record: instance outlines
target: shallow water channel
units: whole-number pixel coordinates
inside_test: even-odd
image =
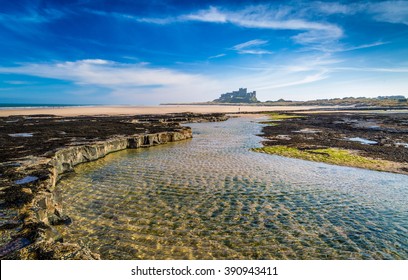
[[[73,224],[61,228],[65,241],[82,242],[106,259],[408,259],[408,176],[330,165],[251,152],[249,148],[261,146],[259,117],[232,118],[226,122],[190,124],[194,132],[194,139],[150,148],[118,152],[96,161],[78,166],[75,170],[76,174],[61,181],[58,186],[66,213],[73,219]]]

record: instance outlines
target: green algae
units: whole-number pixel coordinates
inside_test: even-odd
[[[330,164],[354,167],[364,168],[368,169],[381,171],[382,170],[386,170],[390,162],[388,161],[378,159],[374,159],[358,155],[351,151],[347,150],[334,148],[312,149],[299,149],[294,147],[290,147],[282,145],[278,145],[274,146],[269,146],[260,148],[256,148],[252,149],[252,151],[283,156],[286,157],[301,159],[305,160],[318,162],[322,162]]]
[[[280,124],[275,121],[262,121],[258,123],[262,124],[266,124],[270,126],[277,126]]]
[[[271,118],[267,121],[262,121],[258,123],[269,125],[267,126],[278,126],[281,121],[289,119],[298,118],[302,118],[305,116],[297,115],[291,115],[273,112],[268,112],[270,113],[265,113]]]
[[[288,119],[299,118],[304,118],[304,116],[300,115],[294,115],[284,114],[273,112],[267,114],[269,115],[269,116],[272,121],[279,121]]]

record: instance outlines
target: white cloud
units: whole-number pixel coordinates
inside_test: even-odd
[[[252,40],[239,44],[238,44],[232,47],[232,49],[237,50],[241,50],[250,47],[264,45],[268,43],[268,41],[264,40],[254,39],[256,40]]]
[[[303,45],[318,45],[319,47],[323,46],[324,47],[327,45],[334,44],[336,43],[338,38],[339,38],[339,34],[333,33],[329,31],[319,30],[312,30],[299,34],[291,37],[297,43]]]
[[[98,59],[87,59],[73,62],[64,62],[52,64],[27,64],[16,67],[0,68],[0,73],[7,73],[24,74],[28,75],[67,80],[80,84],[87,84],[108,87],[154,86],[164,86],[204,82],[205,78],[199,75],[190,74],[164,68],[155,68],[147,67],[145,63],[135,64],[126,64]]]
[[[366,48],[381,45],[382,43],[367,44],[355,47],[343,47],[338,41],[344,37],[344,32],[342,28],[336,24],[328,22],[328,16],[339,14],[343,16],[367,15],[378,21],[393,23],[408,24],[408,1],[373,1],[349,3],[345,4],[341,2],[312,1],[314,2],[301,2],[296,5],[286,4],[278,5],[270,4],[252,5],[237,9],[229,9],[222,7],[210,6],[209,8],[182,15],[166,17],[139,17],[131,15],[93,11],[91,12],[107,15],[112,15],[118,18],[136,20],[134,21],[156,24],[166,24],[189,21],[197,21],[220,24],[231,24],[245,28],[279,30],[291,30],[298,32],[290,38],[296,43],[307,47],[305,48],[326,52],[337,52],[355,50],[361,48]],[[252,49],[246,49],[242,48],[241,54],[268,54],[272,52],[266,50]],[[322,19],[317,22],[317,18]]]
[[[219,23],[224,23],[228,21],[228,17],[225,13],[221,12],[215,7],[211,7],[207,10],[203,10],[199,11],[196,13],[180,16],[180,19],[198,21],[210,22]]]
[[[259,84],[255,87],[259,91],[266,91],[272,89],[285,88],[292,87],[298,85],[308,84],[317,82],[329,78],[328,71],[322,70],[320,71],[307,73],[304,75],[291,75],[286,77],[277,75],[272,75],[266,76],[261,79],[256,81]]]
[[[33,83],[26,81],[14,80],[10,80],[8,81],[4,81],[4,83],[12,85],[29,85]]]
[[[350,3],[348,5],[336,2],[325,2],[317,1],[315,2],[311,2],[308,7],[309,9],[307,10],[317,11],[321,13],[329,15],[336,14],[343,14],[347,15],[356,13],[359,9],[360,5],[358,5]]]
[[[182,18],[190,20],[219,23],[229,23],[248,28],[274,29],[287,30],[316,31],[322,31],[324,36],[330,35],[331,38],[339,38],[344,34],[341,28],[333,24],[314,22],[298,18],[291,18],[293,17],[288,10],[277,9],[270,6],[262,5],[258,5],[256,6],[250,6],[238,11],[221,10],[215,7],[208,8],[210,9],[198,11],[197,13],[182,17]]]
[[[49,22],[65,17],[69,12],[65,10],[51,9],[41,9],[41,13],[36,9],[32,8],[32,9],[29,8],[24,11],[23,9],[20,13],[10,14],[0,13],[0,21],[11,22],[11,23],[16,22],[26,22],[35,24],[38,23],[45,23]]]
[[[49,9],[45,9],[41,10],[41,14],[36,8],[23,8],[17,13],[10,13],[8,14],[0,12],[0,25],[14,33],[24,37],[36,37],[41,38],[45,32],[42,28],[43,25],[54,21],[62,18],[71,13],[65,10]]]
[[[341,48],[335,51],[341,52],[350,51],[361,49],[364,49],[374,47],[380,46],[386,44],[390,43],[388,42],[374,42],[376,43],[365,44],[356,46],[346,47]]]
[[[400,67],[391,68],[371,67],[336,67],[332,70],[347,71],[367,72],[375,72],[394,73],[408,73],[408,68]]]
[[[367,14],[372,15],[374,20],[384,22],[405,24],[408,25],[408,1],[372,1],[344,4],[337,2],[312,2],[304,8],[313,14],[317,12],[327,15],[338,14],[348,15],[363,14]]]
[[[135,20],[133,21],[157,24],[166,24],[189,21],[197,21],[222,24],[228,23],[247,28],[279,30],[292,30],[305,32],[293,37],[296,43],[305,44],[315,44],[319,42],[325,43],[329,40],[335,40],[340,38],[344,35],[342,28],[334,24],[317,22],[306,20],[300,17],[289,7],[283,7],[277,8],[270,5],[255,5],[245,7],[239,10],[230,10],[212,6],[207,9],[197,11],[193,13],[181,15],[174,17],[166,17],[162,18],[152,17],[139,17],[126,14],[100,12],[102,11],[86,10],[91,13],[106,16],[113,16],[120,19]]]
[[[77,96],[88,91],[93,93],[99,89],[110,93],[100,102],[117,103],[154,104],[165,102],[183,102],[205,101],[214,99],[221,93],[243,86],[256,90],[266,91],[269,89],[289,87],[296,85],[313,83],[326,78],[328,73],[326,69],[324,59],[319,63],[318,57],[311,57],[309,61],[303,61],[303,69],[296,69],[285,66],[268,65],[263,69],[244,70],[237,74],[230,76],[227,71],[215,73],[211,76],[207,75],[194,74],[165,68],[155,68],[144,63],[132,64],[127,64],[99,59],[91,59],[54,63],[32,64],[25,64],[15,67],[0,67],[0,73],[19,74],[70,81],[79,86]],[[293,65],[301,66],[300,62],[293,61]]]
[[[408,1],[386,1],[384,2],[375,2],[367,4],[368,12],[373,14],[375,19],[378,21],[382,21],[392,23],[399,23],[403,24],[408,25]]]
[[[167,18],[149,18],[145,17],[141,18],[137,17],[128,16],[128,19],[133,19],[139,22],[150,23],[162,25],[171,23],[177,21],[176,19],[171,17]]]
[[[155,100],[158,102],[165,102],[170,100],[175,96],[185,96],[179,100],[191,100],[195,97],[204,96],[209,92],[217,92],[220,85],[217,81],[203,75],[187,73],[166,68],[160,68],[148,67],[145,63],[133,64],[128,64],[120,63],[98,59],[85,59],[87,60],[72,61],[56,63],[32,64],[26,64],[16,67],[0,67],[0,73],[15,74],[21,74],[70,81],[78,85],[83,88],[96,87],[108,89],[111,93],[111,96],[125,96],[122,102],[131,102],[138,99],[141,94],[145,96],[144,100]],[[115,100],[109,101],[115,103]]]
[[[235,87],[244,85],[249,88],[256,90],[261,100],[267,100],[273,98],[271,97],[278,89],[280,90],[290,92],[296,86],[305,85],[309,85],[312,87],[316,87],[320,81],[330,79],[333,72],[332,67],[341,61],[333,58],[328,54],[322,55],[301,55],[297,58],[291,57],[293,58],[282,57],[275,59],[273,63],[266,64],[261,67],[243,69],[239,76],[226,80],[230,85],[234,85]]]
[[[256,55],[267,54],[273,54],[273,52],[265,50],[241,50],[237,52],[240,54],[252,54]]]
[[[238,44],[232,47],[231,49],[236,51],[240,54],[253,54],[257,55],[266,54],[272,54],[272,52],[267,50],[261,49],[253,49],[253,47],[256,47],[265,45],[269,42],[265,40],[255,39],[256,40],[252,40],[239,44]]]
[[[140,22],[145,23],[149,23],[162,25],[180,21],[175,17],[141,17],[123,13],[112,12],[108,12],[97,10],[88,9],[84,9],[84,11],[95,15],[106,17],[112,17],[121,20],[126,20]]]
[[[208,57],[208,59],[213,59],[223,57],[227,55],[224,53],[222,53],[220,54]]]
[[[319,91],[321,87],[331,91],[331,87],[327,87],[327,83],[333,83],[337,74],[355,72],[355,77],[361,77],[360,72],[403,73],[408,73],[408,69],[403,67],[391,68],[367,67],[349,67],[342,61],[329,54],[319,55],[306,55],[299,53],[299,57],[282,57],[272,63],[266,63],[257,67],[240,68],[239,72],[232,74],[224,69],[211,75],[198,75],[166,68],[156,68],[145,63],[131,64],[120,63],[101,59],[90,59],[55,63],[33,64],[26,64],[16,67],[0,67],[0,73],[7,73],[22,74],[70,81],[78,85],[75,91],[76,96],[92,95],[101,90],[104,94],[98,102],[106,103],[155,104],[166,102],[188,102],[212,100],[220,94],[243,86],[257,91],[260,99],[265,100],[283,97],[287,93],[300,97],[303,92],[309,92],[303,88],[309,89],[311,95],[315,90]],[[325,83],[326,86],[318,86]]]
[[[315,50],[327,53],[334,53],[345,52],[363,49],[381,46],[382,45],[388,44],[391,42],[383,42],[379,41],[381,42],[376,42],[372,43],[353,46],[349,46],[339,43],[330,44],[324,45],[311,45],[304,48],[302,49],[305,50]]]

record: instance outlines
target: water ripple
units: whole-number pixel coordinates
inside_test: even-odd
[[[258,134],[261,126],[249,118],[235,118],[221,124],[207,123],[191,125],[196,133],[193,140],[140,150],[129,150],[116,153],[97,161],[76,167],[76,174],[62,181],[57,188],[62,192],[65,210],[75,220],[71,226],[62,228],[67,241],[81,240],[106,259],[408,259],[408,176],[335,166],[250,152],[249,148],[260,146]]]

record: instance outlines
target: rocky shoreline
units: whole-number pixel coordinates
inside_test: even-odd
[[[262,136],[267,139],[263,142],[264,147],[256,150],[262,152],[315,161],[327,162],[332,164],[349,166],[403,174],[408,174],[408,114],[404,113],[383,111],[377,112],[365,111],[367,112],[355,112],[312,113],[304,112],[297,114],[284,112],[270,114],[271,119],[265,123]]]
[[[223,114],[203,114],[181,113],[179,114],[124,116],[99,116],[61,117],[50,115],[12,116],[0,118],[1,133],[0,138],[0,155],[2,159],[0,166],[0,206],[2,214],[0,229],[0,258],[5,259],[99,259],[99,255],[92,252],[81,243],[66,243],[54,226],[71,223],[71,219],[64,211],[55,192],[56,183],[65,174],[72,171],[73,167],[81,163],[95,160],[115,151],[153,146],[192,138],[192,129],[180,125],[180,123],[225,121],[228,117]]]

